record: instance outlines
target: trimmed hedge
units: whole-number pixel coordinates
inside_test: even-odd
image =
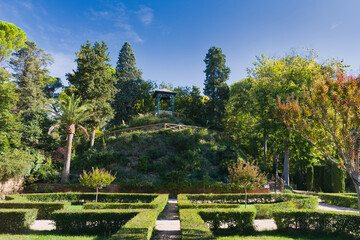
[[[16,198],[25,198],[29,201],[52,202],[62,201],[79,202],[91,202],[95,201],[96,193],[86,193],[70,192],[65,193],[45,193],[31,194],[9,195],[8,194],[7,199]],[[98,202],[106,202],[129,203],[136,203],[140,202],[145,203],[149,203],[155,199],[159,194],[135,194],[113,193],[99,193],[98,198]]]
[[[166,194],[160,194],[150,203],[88,203],[84,204],[84,209],[158,209],[162,209],[166,206],[168,199],[168,195]]]
[[[315,210],[279,210],[273,212],[273,216],[279,230],[280,229],[296,229],[305,232],[310,231],[314,231],[328,233],[334,233],[350,235],[360,237],[360,214],[356,213],[342,212],[335,212]]]
[[[55,221],[56,225],[56,230],[62,233],[70,234],[83,235],[106,235],[108,236],[115,233],[128,221],[136,215],[140,211],[136,210],[112,210],[108,209],[106,210],[63,210],[57,211],[52,214],[51,219]]]
[[[159,215],[159,211],[155,210],[142,210],[142,211],[129,221],[118,231],[113,235],[112,235],[110,239],[115,240],[119,239],[126,240],[150,240],[158,216]]]
[[[214,240],[216,239],[213,235],[211,231],[207,226],[203,219],[202,219],[198,213],[198,210],[192,209],[181,209],[179,210],[180,220],[181,230],[182,236],[182,240]]]
[[[245,204],[245,194],[179,194],[178,197],[178,204],[179,208],[234,208],[234,204]],[[297,208],[303,208],[314,209],[318,206],[318,202],[316,197],[307,195],[291,194],[248,194],[248,204],[263,203],[276,203],[288,201],[292,201]]]
[[[61,203],[40,202],[22,202],[15,200],[14,201],[10,201],[0,202],[0,208],[9,209],[38,209],[37,219],[50,219],[52,213],[57,210],[66,209],[70,206],[70,203],[63,202]]]
[[[273,218],[272,213],[274,212],[272,211],[281,210],[296,209],[296,207],[294,203],[290,201],[286,202],[285,202],[270,204],[256,204],[254,205],[256,209],[256,218],[259,219],[268,219]]]
[[[337,194],[323,193],[319,193],[319,196],[325,203],[343,207],[358,209],[358,199],[356,195],[355,196],[352,194]]]
[[[240,209],[234,208],[236,209],[202,209],[197,212],[201,217],[209,226],[212,231],[219,231],[222,224],[226,224],[227,226],[226,230],[238,233],[246,232],[247,233],[254,231],[253,223],[254,225],[255,214],[256,214],[254,210],[244,209]]]
[[[18,233],[26,231],[29,227],[35,220],[37,215],[37,209],[0,209],[0,220],[1,218],[0,231],[2,233]]]

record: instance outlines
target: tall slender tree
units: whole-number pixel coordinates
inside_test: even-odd
[[[58,102],[54,103],[53,109],[49,110],[57,117],[58,122],[50,127],[48,134],[50,134],[57,127],[64,125],[66,126],[65,131],[67,138],[66,151],[63,172],[61,180],[62,183],[69,181],[72,143],[76,128],[76,126],[80,128],[84,134],[88,137],[87,130],[79,124],[93,117],[91,112],[92,106],[86,103],[81,105],[81,99],[74,96],[74,95],[70,96],[64,95],[59,98]],[[51,110],[56,109],[55,111]]]
[[[123,120],[127,120],[133,113],[133,108],[141,93],[139,85],[140,86],[142,82],[142,71],[136,67],[136,60],[135,55],[130,43],[126,42],[121,49],[119,53],[116,69],[116,73],[115,73],[117,81],[115,85],[118,91],[115,96],[115,98],[112,105],[115,111],[115,117],[112,122],[114,126],[115,125],[122,123]]]
[[[102,44],[95,42],[93,46],[88,40],[86,44],[81,45],[80,51],[76,53],[77,59],[75,60],[77,64],[77,69],[73,73],[69,73],[66,75],[68,80],[76,89],[75,94],[80,97],[85,101],[90,102],[93,106],[94,114],[89,121],[91,128],[91,136],[90,147],[93,148],[95,137],[95,131],[102,119],[111,119],[113,116],[113,111],[110,104],[116,91],[114,86],[115,80],[109,63],[110,61],[106,43],[102,41]]]
[[[230,68],[225,65],[226,61],[226,56],[222,52],[221,48],[211,47],[208,51],[204,60],[206,67],[204,71],[206,76],[204,84],[205,86],[204,90],[204,94],[210,98],[208,105],[208,117],[210,122],[210,126],[215,127],[221,125],[222,119],[224,115],[225,111],[225,106],[229,98],[229,88],[226,82],[228,80],[230,72]]]
[[[47,68],[53,61],[50,55],[43,50],[38,48],[35,42],[26,42],[26,46],[14,53],[10,61],[10,65],[14,73],[15,81],[18,87],[17,90],[20,96],[17,106],[19,111],[24,111],[29,109],[34,110],[44,109],[44,108],[47,103],[47,99],[44,93],[45,87],[53,83],[57,79],[48,75],[49,71]]]

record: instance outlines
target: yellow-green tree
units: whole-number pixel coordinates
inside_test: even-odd
[[[96,203],[98,200],[98,191],[104,187],[108,186],[109,185],[114,181],[116,177],[112,175],[110,171],[106,171],[105,169],[97,169],[99,168],[94,169],[94,167],[93,167],[91,172],[87,172],[84,170],[82,175],[80,175],[80,179],[79,180],[81,185],[96,189]]]

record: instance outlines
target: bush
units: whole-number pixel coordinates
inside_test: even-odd
[[[234,204],[245,204],[245,194],[179,194],[178,197],[178,204],[179,208],[207,208],[211,207],[228,208],[234,208]],[[248,194],[248,203],[256,204],[257,203],[276,203],[288,201],[292,201],[297,208],[303,208],[314,209],[318,206],[318,202],[316,197],[307,195],[291,194]]]
[[[270,204],[255,204],[256,212],[256,218],[259,219],[269,219],[273,218],[272,213],[277,210],[291,209],[295,209],[296,208],[294,203],[290,201],[286,202],[285,202]]]
[[[28,229],[31,224],[35,221],[37,214],[37,210],[35,209],[0,209],[0,218],[2,222],[0,225],[0,232],[3,233],[18,233],[23,232]]]
[[[29,194],[11,195],[7,195],[8,200],[16,198],[23,198],[29,201],[52,202],[60,201],[81,202],[85,202],[89,201],[90,202],[94,201],[95,197],[96,197],[96,193],[86,193],[70,192],[65,193],[43,193]],[[98,200],[100,202],[107,202],[130,203],[135,203],[137,202],[148,203],[154,200],[158,195],[156,194],[135,194],[113,193],[99,193]]]
[[[13,209],[38,209],[37,218],[38,219],[50,219],[51,214],[55,211],[68,208],[69,205],[70,207],[70,203],[64,203],[66,202],[60,203],[39,202],[26,202],[10,201],[6,201],[4,202],[0,202],[0,208]]]
[[[360,234],[360,230],[359,226],[360,222],[360,216],[358,213],[340,212],[333,212],[314,210],[279,210],[273,212],[274,219],[277,225],[278,229],[296,229],[302,232],[313,231],[327,233],[335,233],[349,235],[353,235],[358,237]]]
[[[108,236],[118,231],[125,223],[136,215],[140,211],[136,210],[71,210],[73,211],[68,210],[64,211],[57,211],[52,214],[51,219],[55,221],[56,225],[56,230],[66,234],[87,235],[106,235]]]
[[[160,211],[161,210],[162,211],[166,205],[168,200],[168,195],[166,194],[161,194],[150,203],[88,203],[84,204],[84,209],[156,209]]]
[[[347,195],[341,194],[321,193],[319,193],[319,198],[320,196],[321,200],[325,201],[325,203],[329,204],[343,207],[352,208],[358,209],[358,199],[356,195],[346,194]]]
[[[227,226],[226,232],[241,233],[249,233],[254,231],[253,225],[255,217],[255,210],[234,208],[232,209],[204,209],[197,211],[201,217],[209,226],[212,231],[216,232],[220,231],[220,226],[226,224]],[[225,229],[221,229],[223,231]]]
[[[180,221],[182,237],[182,240],[214,240],[216,239],[213,235],[211,231],[195,209],[180,209],[179,213],[180,217]]]

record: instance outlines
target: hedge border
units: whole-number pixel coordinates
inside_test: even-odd
[[[1,218],[2,222],[0,225],[0,233],[21,233],[26,231],[29,230],[29,226],[34,222],[37,216],[38,210],[36,209],[0,209],[0,220]]]
[[[321,199],[321,200],[325,201],[325,203],[342,207],[358,209],[358,200],[357,196],[353,196],[352,194],[340,194],[324,193],[320,193],[318,194]]]
[[[304,232],[314,231],[326,233],[334,233],[346,235],[350,235],[358,237],[360,236],[360,230],[359,226],[360,222],[360,213],[344,212],[325,211],[317,210],[301,210],[297,209],[295,210],[278,210],[273,212],[274,219],[277,225],[278,229],[287,230],[297,229],[298,230]]]
[[[238,225],[233,228],[238,233],[246,231],[254,231],[253,225],[254,223],[254,219],[256,214],[254,210],[243,209],[235,208],[229,209],[231,208],[224,209],[219,208],[219,209],[179,209],[181,230],[183,240],[215,240],[213,233],[207,225],[206,223],[208,219],[214,228],[214,230],[218,230],[218,226],[222,223],[228,221],[232,223],[232,224],[236,223]]]
[[[168,194],[159,194],[152,202],[148,203],[91,203],[85,203],[84,205],[84,209],[157,209],[162,208],[162,209],[166,206],[168,199]]]
[[[183,208],[234,208],[234,204],[243,204],[245,201],[245,194],[178,194],[178,205],[180,209]],[[318,206],[318,202],[316,197],[308,195],[292,194],[277,194],[270,193],[266,194],[248,194],[248,204],[261,203],[276,203],[288,201],[292,201],[297,208],[301,208],[314,209]],[[208,201],[213,203],[194,203],[190,200],[203,201]]]

